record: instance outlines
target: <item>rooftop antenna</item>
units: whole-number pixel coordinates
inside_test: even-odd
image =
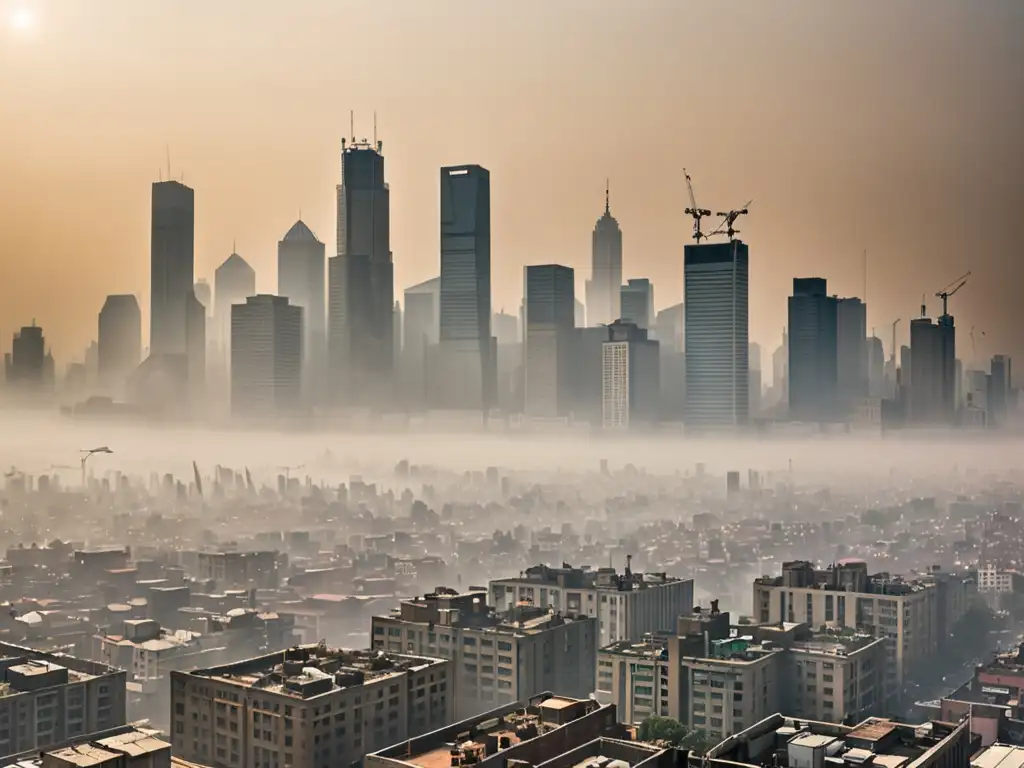
[[[377,136],[377,114],[374,109],[373,116],[373,139],[375,147],[378,143]]]
[[[354,130],[354,110],[350,110],[350,131],[351,139],[353,144],[356,142]]]
[[[610,183],[608,178],[606,178],[606,203],[605,214],[610,216]]]
[[[922,292],[921,315],[922,318],[927,317],[927,313],[925,299],[925,294]]]

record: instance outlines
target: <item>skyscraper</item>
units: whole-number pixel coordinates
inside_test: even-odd
[[[586,285],[586,301],[587,321],[590,326],[607,325],[620,318],[620,288],[622,284],[622,234],[618,222],[610,214],[609,192],[606,186],[606,204],[604,212],[595,225],[592,237],[592,271],[591,278]]]
[[[1012,387],[1012,374],[1011,359],[1003,355],[994,355],[991,360],[986,397],[988,405],[989,423],[994,426],[1001,426],[1007,421]]]
[[[330,397],[338,406],[385,407],[391,400],[394,366],[394,297],[392,252],[390,248],[389,191],[385,178],[382,144],[353,139],[351,144],[342,144],[342,179],[337,188],[337,253],[329,262],[328,334]]]
[[[827,295],[827,281],[822,278],[794,278],[793,293],[788,302],[789,354],[789,416],[792,420],[817,422],[830,420],[836,417],[837,377],[837,299]]]
[[[866,339],[866,306],[861,299],[855,298],[841,298],[837,300],[837,351],[836,355],[837,377],[837,401],[839,410],[849,416],[858,401],[868,396],[867,344]]]
[[[194,264],[194,191],[179,181],[156,182],[152,185],[151,232],[151,304],[150,355],[186,355],[187,339],[187,309],[189,297],[193,296]]]
[[[684,262],[685,347],[686,351],[686,404],[684,420],[688,428],[710,428],[743,426],[747,424],[749,412],[748,332],[748,288],[749,272],[748,247],[741,240],[731,242],[685,246]]]
[[[12,351],[6,357],[5,373],[7,385],[21,389],[27,392],[36,392],[47,383],[47,357],[43,329],[34,323],[30,326],[24,327],[13,336]]]
[[[253,417],[294,413],[299,409],[302,399],[303,308],[290,305],[288,298],[269,295],[248,296],[245,303],[232,305],[231,374],[231,391],[232,411],[236,416]]]
[[[233,304],[244,304],[247,298],[256,294],[256,278],[255,271],[237,252],[233,252],[216,270],[214,284],[214,308],[216,329],[214,333],[219,359],[224,365],[230,361],[230,348]]]
[[[325,246],[302,220],[298,220],[289,230],[278,244],[278,295],[287,298],[291,307],[302,307],[304,333],[303,346],[304,383],[310,396],[318,401],[326,366],[327,343],[326,338],[326,293],[325,289],[326,269]]]
[[[525,412],[528,417],[553,418],[568,416],[572,410],[572,380],[574,329],[574,272],[572,268],[559,265],[526,266],[526,319],[527,325],[525,339]]]
[[[496,372],[494,348],[491,333],[491,274],[490,185],[489,171],[476,165],[442,168],[440,173],[441,225],[440,343],[443,366],[438,372],[444,375],[444,386],[433,386],[434,402],[443,408],[488,410],[492,406]]]
[[[629,279],[627,284],[620,287],[620,319],[626,322],[632,322],[640,328],[647,330],[653,330],[655,320],[653,286],[649,279],[645,278]]]
[[[404,341],[402,349],[402,370],[403,388],[408,406],[418,409],[426,404],[426,391],[428,351],[438,343],[439,331],[440,276],[405,289],[404,298]]]
[[[97,367],[100,384],[107,391],[120,392],[141,361],[142,345],[141,313],[137,299],[133,294],[108,296],[99,314],[98,325]]]
[[[946,425],[952,423],[955,413],[955,333],[952,316],[943,316],[936,322],[926,317],[915,318],[911,322],[910,334],[911,340],[911,367],[908,420],[912,423],[920,425]]]
[[[652,426],[659,418],[660,365],[658,342],[648,339],[646,330],[626,322],[615,322],[607,327],[607,337],[602,346],[602,423],[605,430],[617,430],[640,426]]]

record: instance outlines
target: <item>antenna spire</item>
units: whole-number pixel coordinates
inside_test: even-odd
[[[232,253],[237,255],[236,239],[233,238]]]
[[[609,180],[606,176],[606,201],[605,214],[610,216],[610,185]]]
[[[374,144],[376,147],[377,143],[377,114],[374,109],[373,116],[373,138]]]
[[[353,145],[356,143],[355,135],[354,130],[354,110],[350,110],[350,134]]]

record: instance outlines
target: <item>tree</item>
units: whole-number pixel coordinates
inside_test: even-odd
[[[639,728],[638,736],[641,741],[654,742],[662,742],[671,746],[689,750],[698,754],[704,754],[714,744],[703,730],[690,730],[675,718],[656,716],[652,716],[642,722]]]

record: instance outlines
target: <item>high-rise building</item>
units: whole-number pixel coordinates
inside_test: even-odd
[[[476,165],[441,168],[440,176],[441,218],[440,359],[432,386],[432,400],[439,408],[488,411],[493,404],[496,373],[495,346],[491,332],[491,263],[490,172]]]
[[[438,344],[439,332],[440,277],[436,277],[406,289],[404,295],[404,304],[402,362],[403,391],[408,406],[419,409],[426,404],[427,392],[427,369],[428,351]]]
[[[793,420],[817,422],[830,420],[836,417],[837,377],[837,300],[827,295],[827,284],[824,278],[794,278],[793,293],[788,302],[789,361],[789,418]]]
[[[885,369],[884,346],[882,340],[873,334],[865,340],[866,365],[868,376],[868,397],[875,400],[881,399],[884,395],[884,375]],[[956,399],[957,387],[954,387],[954,404]]]
[[[7,385],[20,388],[26,391],[37,390],[46,384],[47,356],[43,329],[34,323],[30,326],[24,327],[13,335],[12,350],[5,358],[5,376]]]
[[[660,363],[658,342],[647,338],[647,331],[631,323],[617,321],[607,327],[608,335],[602,346],[602,428],[613,430],[655,425],[660,415]]]
[[[686,246],[684,259],[685,293],[686,398],[685,421],[689,429],[740,427],[747,424],[749,415],[748,326],[748,289],[749,271],[748,248],[741,240],[731,242]]]
[[[663,356],[667,353],[679,353],[685,351],[685,313],[684,304],[681,302],[657,312],[655,326],[656,336]]]
[[[989,422],[992,426],[999,426],[1005,424],[1010,408],[1011,393],[1013,389],[1011,359],[1003,355],[994,355],[991,360],[987,395]]]
[[[230,349],[232,318],[232,306],[236,304],[244,304],[248,297],[256,295],[256,279],[255,270],[235,251],[216,269],[214,283],[214,298],[215,330],[212,335],[214,337],[219,359],[225,363],[230,361],[231,353]]]
[[[310,399],[319,401],[326,372],[327,338],[326,333],[326,267],[325,246],[302,220],[298,220],[289,230],[278,244],[278,296],[287,297],[290,306],[301,307],[304,330],[303,349],[304,384]]]
[[[685,411],[686,370],[685,355],[685,305],[681,302],[657,312],[655,330],[659,348],[661,385],[660,390],[660,400],[661,418],[666,421],[682,422]]]
[[[150,355],[183,355],[187,353],[187,310],[190,296],[194,296],[194,191],[179,181],[155,182],[152,187],[151,254]]]
[[[836,315],[836,335],[837,403],[839,410],[846,415],[852,413],[857,403],[869,395],[868,381],[866,339],[866,306],[860,298],[841,298],[837,300]]]
[[[600,642],[602,646],[619,641],[640,641],[648,634],[670,631],[675,627],[678,616],[692,609],[694,597],[694,580],[668,576],[664,573],[634,573],[629,567],[621,574],[607,568],[595,569],[574,567],[564,564],[560,569],[541,564],[528,568],[517,577],[493,580],[489,584],[491,603],[498,612],[505,612],[524,602],[537,606],[553,608],[555,612],[579,613],[597,618],[600,623]]]
[[[100,384],[105,390],[119,392],[142,360],[142,339],[141,314],[138,302],[134,294],[108,296],[99,314],[98,325],[97,367]]]
[[[631,278],[626,285],[620,287],[620,319],[627,322],[632,322],[641,329],[655,331],[654,293],[653,285],[648,278]]]
[[[956,412],[955,401],[955,331],[952,317],[947,315],[939,318],[937,322],[925,317],[916,318],[911,321],[911,381],[909,395],[908,421],[920,425],[947,425],[952,423]]]
[[[567,611],[555,613],[542,606],[518,605],[505,612],[493,611],[487,604],[487,593],[483,591],[458,592],[442,588],[421,598],[401,602],[398,615],[374,616],[372,620],[373,651],[421,654],[450,660],[452,669],[458,671],[453,680],[456,718],[469,717],[494,706],[527,698],[545,691],[564,691],[568,696],[586,697],[594,690],[598,630],[597,619]]]
[[[302,401],[303,321],[304,311],[302,307],[291,305],[288,298],[268,295],[249,296],[245,303],[232,306],[231,373],[231,404],[234,415],[248,417],[296,413]]]
[[[453,720],[452,664],[442,659],[328,648],[322,644],[295,647],[239,662],[187,672],[171,671],[172,748],[177,758],[222,768],[245,768],[249,766],[347,766],[358,762],[369,752],[442,728]]]
[[[528,417],[548,418],[567,417],[572,409],[572,379],[574,331],[574,272],[572,268],[559,265],[526,266],[525,400],[525,412]]]
[[[618,223],[610,213],[609,191],[606,187],[606,204],[604,212],[595,225],[592,237],[592,263],[591,278],[586,285],[586,301],[587,321],[590,326],[607,325],[620,318],[620,288],[622,284],[622,233]]]
[[[749,368],[749,418],[756,418],[761,412],[762,388],[762,353],[761,346],[755,342],[750,342],[749,347],[748,362]]]
[[[581,328],[586,326],[586,315],[584,303],[574,298],[574,321],[575,327]]]
[[[393,264],[390,246],[390,191],[386,182],[382,144],[357,141],[353,137],[351,145],[342,144],[342,181],[337,187],[337,253],[329,262],[328,332],[330,396],[336,405],[362,407],[388,407],[393,396],[394,352],[394,303]]]
[[[194,405],[200,404],[206,391],[207,334],[206,327],[206,308],[193,292],[186,298],[186,350],[188,386],[188,390]]]

